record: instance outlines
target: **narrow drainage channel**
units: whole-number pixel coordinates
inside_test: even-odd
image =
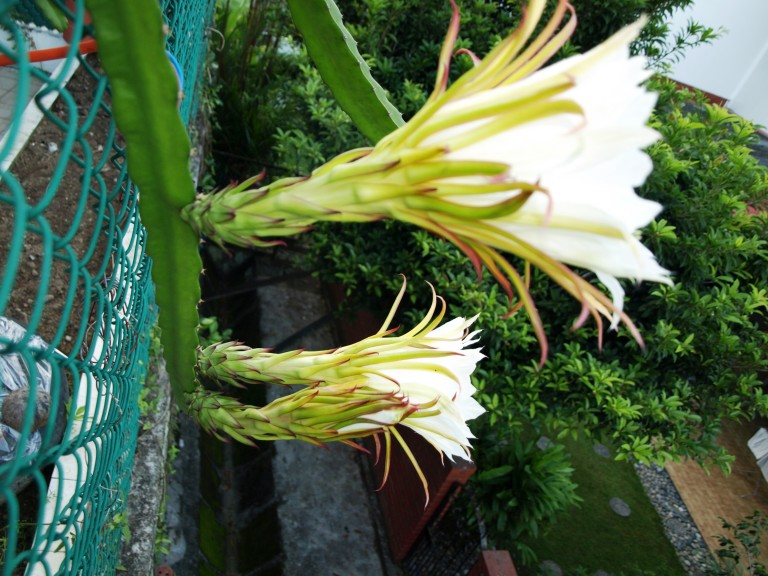
[[[297,441],[276,442],[273,469],[279,503],[278,510],[284,554],[284,576],[293,576],[341,574],[379,576],[398,573],[386,564],[386,540],[376,521],[378,510],[371,488],[364,482],[363,467],[369,464],[361,452],[340,443],[332,443],[323,448]],[[322,350],[337,347],[340,343],[320,284],[309,275],[276,283],[265,284],[257,291],[261,310],[261,345],[272,347],[276,353],[293,349]],[[279,251],[272,258],[259,261],[259,272],[271,278],[290,278],[292,271],[290,251]],[[287,391],[285,387],[274,386],[267,388],[268,401]]]
[[[199,566],[194,575],[239,576],[275,576],[283,574],[283,557],[272,467],[274,446],[264,443],[252,448],[233,441],[224,443],[207,434],[200,434],[200,457]],[[220,327],[233,329],[231,338],[255,347],[260,346],[259,311],[252,277],[259,272],[255,253],[238,251],[229,256],[215,247],[204,251],[206,273],[203,284],[202,315],[218,317]],[[263,406],[266,397],[263,389],[254,387],[246,390],[222,390],[248,403]],[[181,573],[177,576],[194,576]]]

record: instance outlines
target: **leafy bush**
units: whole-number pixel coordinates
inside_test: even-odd
[[[676,92],[672,84],[658,79],[653,86],[661,91],[660,110],[652,122],[665,138],[649,150],[656,170],[640,193],[665,205],[664,218],[652,223],[644,238],[665,266],[674,271],[675,286],[627,285],[630,296],[628,307],[647,343],[643,351],[623,333],[607,335],[602,352],[598,350],[595,329],[588,327],[571,334],[567,325],[578,313],[577,306],[540,274],[534,274],[532,289],[548,333],[552,350],[548,362],[539,369],[537,345],[523,315],[501,320],[507,303],[491,281],[478,282],[464,257],[450,245],[427,234],[390,223],[362,227],[325,227],[310,238],[312,252],[325,279],[343,283],[350,293],[367,295],[369,303],[396,290],[399,272],[407,271],[412,284],[429,281],[450,301],[452,314],[469,315],[479,312],[488,357],[476,374],[482,401],[491,413],[484,425],[518,431],[523,422],[542,432],[553,429],[563,434],[580,430],[605,433],[619,446],[620,456],[655,462],[685,455],[702,461],[712,458],[726,468],[730,458],[715,442],[721,418],[745,418],[768,413],[768,404],[760,384],[768,367],[766,327],[768,267],[766,215],[755,211],[766,188],[766,171],[750,155],[747,146],[755,131],[748,123],[713,105],[681,112],[682,103],[693,95]],[[429,292],[412,290],[411,301],[421,306]]]
[[[692,93],[680,92],[668,81],[655,80],[652,87],[662,93],[653,125],[665,138],[649,150],[656,169],[640,194],[663,203],[666,212],[645,232],[645,241],[674,274],[675,286],[628,285],[628,309],[647,341],[643,351],[624,334],[608,335],[602,351],[597,350],[595,329],[588,327],[571,334],[568,324],[578,313],[577,306],[545,277],[534,272],[532,292],[543,318],[552,348],[549,361],[539,369],[537,345],[524,314],[503,320],[507,304],[496,285],[487,279],[478,282],[466,259],[449,243],[390,221],[374,225],[321,227],[309,239],[312,260],[324,279],[344,284],[348,292],[375,306],[398,288],[398,273],[407,271],[413,290],[408,294],[416,309],[423,307],[429,294],[423,282],[433,282],[438,293],[448,297],[452,315],[479,314],[487,358],[475,375],[480,398],[490,415],[473,425],[477,435],[476,454],[481,472],[474,483],[481,494],[481,506],[492,523],[498,523],[503,510],[523,532],[545,525],[553,516],[542,516],[534,522],[519,519],[513,498],[500,507],[498,479],[484,471],[507,470],[522,458],[518,437],[526,427],[539,433],[572,434],[582,431],[608,435],[617,446],[619,457],[660,462],[670,458],[689,457],[728,468],[731,457],[715,443],[722,418],[747,418],[768,413],[768,407],[762,385],[768,366],[768,342],[765,331],[768,309],[766,256],[767,218],[760,212],[768,182],[765,170],[750,155],[748,146],[755,134],[752,125],[718,107],[703,105]],[[531,467],[514,468],[534,481]],[[494,535],[505,534],[495,525]],[[516,552],[527,558],[524,547]]]
[[[257,162],[268,162],[267,154],[273,145],[276,127],[275,118],[280,112],[279,100],[272,99],[272,80],[286,72],[292,56],[281,54],[278,49],[283,29],[289,21],[288,12],[273,1],[228,0],[216,3],[215,23],[218,34],[211,37],[213,60],[209,73],[218,77],[210,80],[213,93],[212,148],[215,174],[225,183],[231,178],[244,178],[259,170]]]
[[[717,551],[718,565],[709,572],[712,576],[731,576],[738,575],[761,576],[768,576],[768,566],[759,560],[761,553],[762,538],[768,527],[768,517],[757,510],[752,514],[747,516],[734,524],[722,519],[722,526],[728,533],[718,537],[719,548]]]
[[[216,105],[213,111],[213,156],[217,177],[222,185],[233,179],[242,180],[265,169],[272,178],[307,173],[330,157],[344,150],[365,144],[365,140],[355,129],[348,117],[338,106],[309,59],[301,42],[291,34],[291,21],[285,4],[274,0],[229,0],[217,3],[216,24],[221,36],[213,36],[215,60],[212,72],[219,76],[215,84]]]
[[[681,456],[713,460],[726,468],[730,458],[714,442],[721,418],[745,418],[768,412],[760,381],[768,369],[767,316],[766,217],[761,211],[767,173],[748,154],[754,128],[718,107],[681,108],[695,96],[677,92],[671,84],[656,79],[652,86],[662,92],[654,125],[665,138],[649,150],[656,169],[640,194],[660,201],[665,207],[663,218],[650,225],[644,239],[675,276],[675,286],[628,285],[628,311],[638,324],[647,344],[644,352],[623,332],[607,335],[603,350],[598,350],[594,326],[571,332],[570,326],[580,307],[544,276],[532,270],[532,289],[552,348],[545,367],[538,368],[539,347],[524,313],[503,319],[509,305],[497,285],[487,278],[478,280],[465,257],[450,244],[421,231],[393,222],[359,225],[322,225],[304,239],[309,266],[325,281],[339,283],[362,303],[387,310],[405,272],[411,285],[407,297],[415,310],[422,310],[430,296],[427,280],[448,300],[451,315],[473,315],[479,311],[486,359],[476,373],[476,386],[489,414],[472,425],[477,435],[478,489],[483,494],[498,493],[499,483],[542,483],[528,510],[511,495],[505,508],[489,512],[497,524],[503,516],[529,532],[538,530],[569,498],[567,465],[558,451],[545,456],[520,439],[522,434],[562,436],[580,431],[605,435],[616,445],[620,457],[658,461]],[[340,151],[364,143],[315,72],[298,41],[272,28],[263,49],[270,59],[241,88],[222,94],[223,108],[237,109],[228,100],[244,94],[259,111],[239,122],[254,128],[245,140],[235,140],[236,114],[220,124],[228,146],[252,157],[252,172],[266,165],[271,177],[305,173]],[[450,11],[446,3],[409,0],[346,0],[339,5],[375,75],[407,118],[426,100]],[[711,29],[689,28],[688,33],[671,39],[663,20],[673,8],[690,4],[692,0],[613,0],[608,3],[574,2],[581,23],[572,44],[588,49],[643,12],[650,13],[650,25],[635,48],[657,57],[712,37]],[[484,54],[519,18],[519,3],[471,1],[462,4],[462,28],[459,46]],[[283,9],[273,4],[273,22],[283,24]],[[471,62],[461,57],[451,73],[459,74]],[[405,324],[418,315],[403,306]],[[544,488],[552,481],[554,496]]]
[[[570,479],[573,471],[564,446],[543,444],[540,448],[532,441],[525,442],[519,435],[501,435],[498,450],[479,452],[478,463],[479,472],[476,484],[476,494],[495,546],[516,551],[516,557],[524,562],[535,561],[535,556],[530,548],[521,541],[521,536],[537,538],[542,533],[542,528],[553,521],[558,513],[582,500],[576,494],[576,484]]]

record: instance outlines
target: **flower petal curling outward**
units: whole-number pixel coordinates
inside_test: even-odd
[[[645,125],[657,98],[640,86],[650,75],[642,58],[630,56],[629,46],[643,28],[644,20],[629,25],[589,52],[543,67],[571,35],[576,25],[574,10],[566,0],[558,0],[553,14],[538,37],[533,37],[548,0],[529,0],[520,26],[450,86],[448,74],[459,29],[459,12],[452,0],[454,12],[439,60],[435,88],[423,108],[408,122],[370,148],[349,151],[314,171],[309,178],[281,180],[253,191],[242,187],[202,198],[183,212],[192,225],[218,242],[241,241],[246,245],[265,244],[264,238],[296,234],[320,220],[358,222],[392,218],[417,225],[452,242],[468,256],[479,274],[485,267],[509,294],[511,310],[526,308],[542,346],[542,363],[547,353],[546,335],[528,288],[530,265],[538,267],[582,303],[582,312],[573,324],[578,328],[590,315],[596,320],[602,339],[602,317],[611,318],[613,328],[622,320],[639,343],[643,340],[623,310],[624,293],[618,278],[670,282],[668,273],[638,239],[638,231],[656,217],[662,207],[635,194],[653,167],[645,150],[659,135]],[[568,266],[593,271],[609,295]],[[505,252],[526,261],[523,275],[506,259]]]
[[[477,75],[484,83],[485,91],[473,91],[474,77],[447,89],[442,96],[447,102],[418,128],[426,137],[419,145],[433,146],[440,142],[448,143],[447,159],[466,162],[478,158],[508,165],[507,173],[496,181],[535,182],[542,192],[532,194],[518,210],[484,221],[484,227],[453,221],[443,224],[464,243],[466,252],[475,251],[486,264],[497,263],[496,277],[504,271],[515,280],[495,248],[518,255],[542,268],[585,304],[585,309],[599,320],[598,314],[611,315],[614,327],[622,317],[624,291],[616,278],[669,282],[668,274],[636,237],[636,231],[650,222],[662,208],[659,204],[638,197],[633,188],[642,184],[652,169],[651,161],[642,149],[657,140],[658,134],[645,125],[655,103],[655,96],[638,86],[650,76],[642,59],[629,57],[629,43],[640,33],[643,20],[625,28],[589,53],[569,58],[511,84],[503,75],[496,76],[497,84],[488,84],[490,76],[482,71]],[[610,302],[584,280],[566,269],[556,270],[555,261],[594,271],[614,297]],[[491,205],[505,199],[511,190],[460,197],[445,196],[445,200],[476,206]],[[556,103],[574,103],[576,112],[556,108]],[[473,240],[472,231],[483,227],[480,241]],[[478,177],[465,177],[457,180],[466,186]],[[528,120],[522,123],[514,114],[527,114]],[[496,130],[497,124],[507,122],[506,129]],[[435,229],[443,223],[433,217]],[[514,44],[514,34],[504,42]],[[516,289],[525,289],[518,280]],[[536,104],[528,102],[536,94]],[[535,309],[527,306],[535,319]],[[481,138],[472,134],[487,132]]]
[[[198,370],[207,377],[238,386],[267,383],[297,386],[302,388],[261,408],[245,406],[233,399],[210,391],[199,390],[188,398],[190,410],[205,429],[220,437],[226,435],[249,444],[257,440],[298,439],[317,444],[334,441],[351,443],[351,439],[383,434],[389,448],[392,436],[401,444],[423,482],[428,501],[428,486],[418,464],[395,427],[399,424],[412,429],[442,454],[453,460],[457,458],[470,459],[470,439],[475,438],[465,422],[481,415],[486,410],[472,397],[476,390],[470,378],[477,364],[484,356],[476,346],[479,332],[469,330],[477,318],[455,318],[440,326],[446,310],[445,302],[433,292],[432,305],[421,322],[405,334],[395,336],[389,326],[406,288],[405,281],[386,320],[377,333],[359,342],[332,350],[318,351],[300,350],[279,354],[263,349],[252,349],[234,342],[219,343],[198,351]],[[387,449],[385,479],[389,468],[389,453]]]

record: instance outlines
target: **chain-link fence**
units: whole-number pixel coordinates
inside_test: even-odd
[[[121,542],[126,530],[125,506],[139,419],[139,394],[148,361],[149,330],[154,320],[151,261],[144,252],[145,232],[138,218],[137,191],[128,178],[124,147],[112,119],[108,84],[94,51],[82,0],[5,0],[0,3],[0,372],[0,574],[114,574]],[[163,0],[163,10],[168,28],[168,52],[184,84],[180,111],[187,124],[195,116],[206,47],[206,31],[212,17],[213,0]]]

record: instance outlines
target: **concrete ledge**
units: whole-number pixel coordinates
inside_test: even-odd
[[[154,576],[155,545],[157,533],[158,521],[166,494],[167,466],[171,408],[171,396],[170,383],[165,368],[164,359],[160,358],[157,364],[150,366],[147,376],[149,392],[146,400],[155,408],[141,417],[131,480],[131,488],[127,505],[128,522],[131,537],[129,543],[124,543],[121,555],[121,563],[129,574],[139,576]]]

